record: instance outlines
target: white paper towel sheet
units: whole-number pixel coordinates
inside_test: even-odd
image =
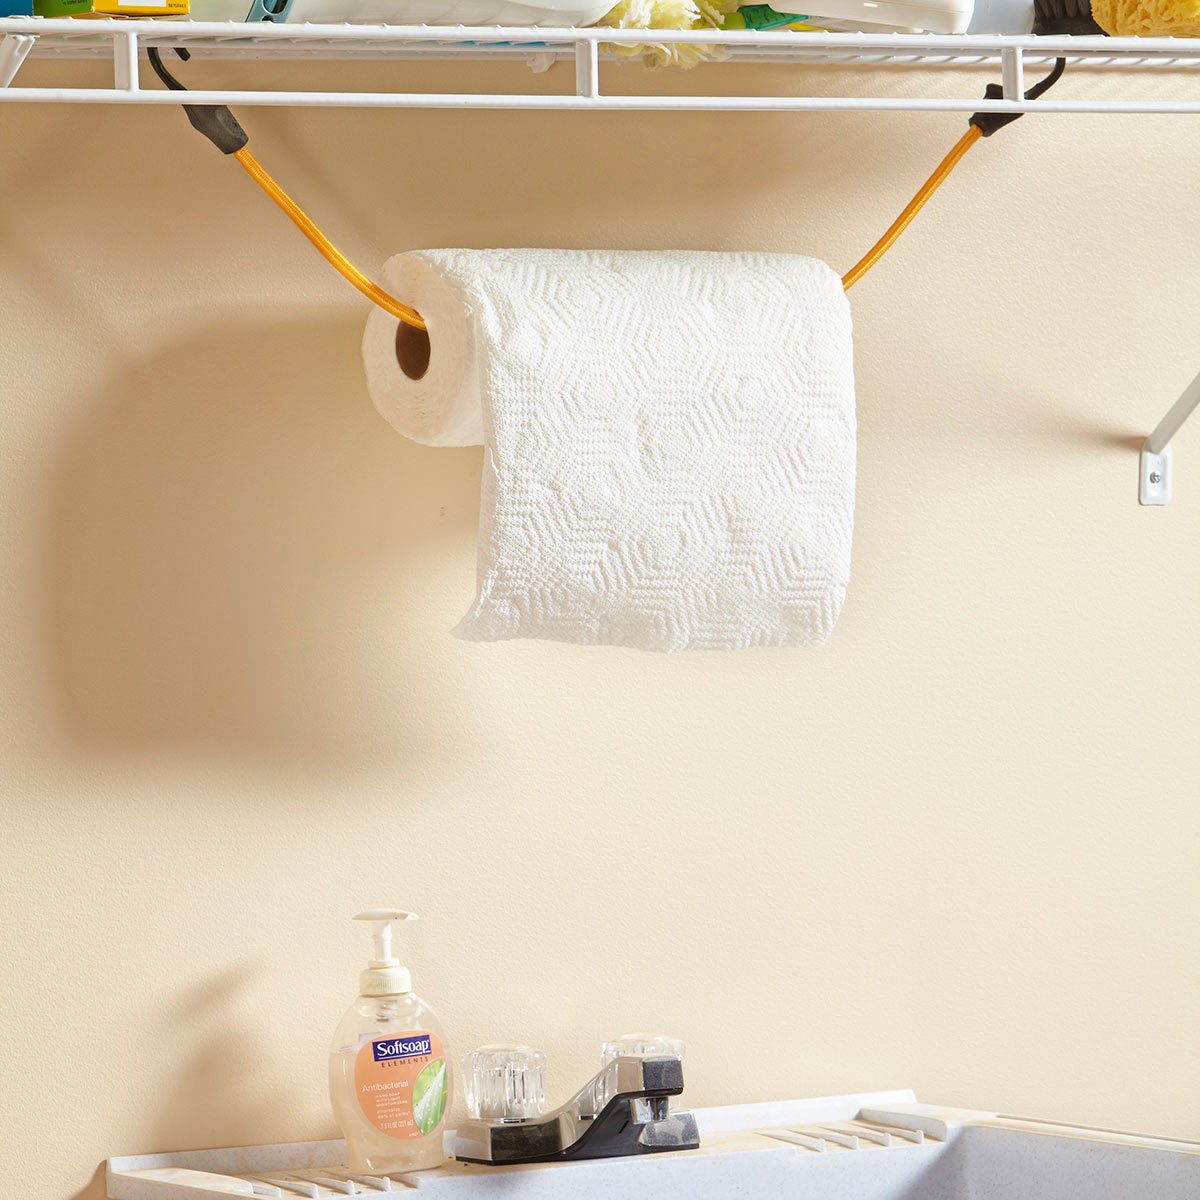
[[[382,286],[424,314],[432,352],[424,378],[409,379],[396,361],[396,320],[378,309],[368,319],[363,350],[370,394],[378,410],[400,433],[431,446],[485,445],[476,600],[455,632],[473,641],[529,637],[665,651],[820,644],[828,637],[841,609],[849,576],[855,480],[855,423],[850,312],[840,279],[825,263],[803,257],[752,253],[518,250],[428,250],[395,256],[383,268]]]

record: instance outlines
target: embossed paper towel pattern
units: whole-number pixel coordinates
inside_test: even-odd
[[[828,637],[842,607],[849,576],[855,475],[855,419],[849,306],[836,273],[819,261],[794,256],[747,253],[438,250],[397,256],[385,267],[384,284],[420,310],[429,322],[432,354],[426,378],[409,381],[396,365],[394,318],[373,313],[363,343],[371,394],[384,416],[403,432],[432,444],[485,444],[476,601],[455,632],[474,641],[529,637],[665,651],[819,644]]]

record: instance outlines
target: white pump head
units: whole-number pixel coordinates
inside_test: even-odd
[[[360,975],[360,995],[393,995],[407,993],[412,990],[411,973],[393,953],[393,926],[396,922],[416,920],[417,914],[401,910],[389,909],[373,909],[357,914],[353,920],[372,922],[373,928],[373,957],[368,966]]]

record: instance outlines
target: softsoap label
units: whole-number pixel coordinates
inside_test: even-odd
[[[406,1035],[398,1038],[377,1040],[371,1043],[374,1061],[392,1061],[397,1059],[417,1057],[431,1057],[433,1040],[431,1034],[421,1034],[419,1035]]]
[[[426,1136],[437,1128],[444,1114],[447,1097],[447,1068],[440,1040],[429,1032],[409,1032],[372,1040],[360,1048],[356,1057],[355,1083],[359,1104],[366,1119],[379,1131],[390,1137],[402,1140]]]

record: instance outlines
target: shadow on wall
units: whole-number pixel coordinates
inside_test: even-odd
[[[256,964],[247,961],[219,971],[186,990],[177,1003],[149,1018],[160,1022],[165,1046],[185,1041],[196,1047],[186,1060],[171,1068],[172,1087],[156,1110],[157,1130],[148,1130],[143,1144],[146,1152],[193,1147],[240,1145],[248,1128],[261,1128],[280,1113],[279,1093],[264,1076],[262,1057],[262,1031],[247,1023],[243,1008],[244,994],[253,990]],[[86,1185],[67,1200],[104,1200],[107,1194],[104,1166],[102,1162]]]
[[[97,1168],[90,1181],[81,1189],[70,1196],[66,1200],[106,1200],[107,1195],[104,1164],[100,1164]]]
[[[262,1060],[264,1031],[248,1024],[244,1007],[247,994],[253,995],[258,968],[249,961],[217,971],[185,992],[177,1005],[159,1014],[163,1039],[194,1046],[185,1062],[172,1071],[173,1087],[156,1107],[158,1132],[146,1140],[153,1146],[173,1148],[193,1146],[233,1146],[244,1140],[246,1130],[269,1127],[272,1118],[278,1119],[280,1104],[279,1088],[273,1087]]]
[[[75,428],[52,473],[46,573],[48,630],[62,723],[70,739],[91,752],[114,753],[208,745],[252,757],[284,758],[315,767],[385,757],[409,762],[437,752],[431,710],[445,683],[425,664],[428,640],[443,638],[459,614],[421,601],[440,554],[462,578],[465,608],[473,575],[480,451],[431,450],[406,441],[381,422],[366,397],[358,348],[362,322],[313,319],[276,324],[248,322],[202,334],[129,367],[107,385]]]

